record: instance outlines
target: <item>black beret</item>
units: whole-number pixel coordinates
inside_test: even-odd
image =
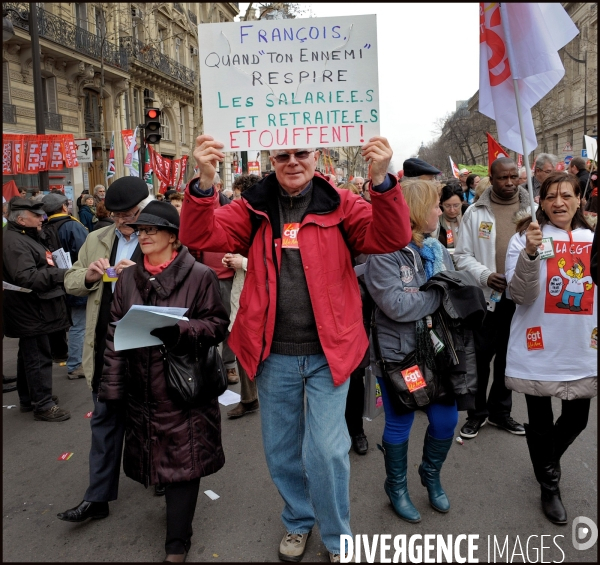
[[[176,208],[168,202],[153,200],[142,211],[134,223],[128,223],[127,225],[134,228],[141,225],[145,225],[161,227],[178,233],[180,224],[180,217]]]
[[[36,202],[25,198],[14,197],[9,201],[10,205],[10,211],[27,210],[36,214],[40,215],[44,215],[43,204],[40,200]]]
[[[113,182],[106,192],[106,196],[104,202],[106,209],[111,212],[124,212],[130,210],[136,206],[143,200],[149,196],[148,186],[144,180],[138,177],[132,176],[126,176],[120,178]]]
[[[405,177],[417,177],[421,175],[436,175],[441,173],[441,171],[424,161],[420,159],[416,158],[410,158],[404,161],[403,169]]]

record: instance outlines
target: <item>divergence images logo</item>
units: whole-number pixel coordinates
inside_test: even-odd
[[[593,520],[583,516],[579,516],[574,519],[572,526],[572,541],[573,545],[576,550],[586,550],[591,548],[596,543],[598,536],[598,529]],[[583,541],[587,538],[587,541]]]

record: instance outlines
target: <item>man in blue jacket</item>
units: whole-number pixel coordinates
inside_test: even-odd
[[[68,213],[68,199],[64,194],[51,193],[44,196],[42,200],[44,212],[48,215],[48,222],[44,227],[44,235],[51,251],[55,251],[60,247],[70,255],[72,265],[77,260],[79,251],[86,239],[88,231],[81,223]],[[82,368],[82,355],[85,331],[87,297],[67,295],[66,300],[70,309],[73,325],[69,328],[68,339],[68,353],[67,364],[68,378],[72,380],[86,377]]]

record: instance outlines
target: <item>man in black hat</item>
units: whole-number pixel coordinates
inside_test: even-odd
[[[68,199],[63,193],[51,193],[44,196],[42,200],[44,210],[48,217],[48,222],[44,225],[42,233],[45,237],[47,247],[53,252],[61,248],[69,255],[72,265],[77,260],[79,251],[87,237],[88,231],[78,220],[69,214],[68,207]],[[87,297],[67,295],[66,300],[70,308],[70,312],[73,324],[69,329],[68,338],[68,349],[67,366],[68,378],[72,380],[85,377],[81,364],[85,330]]]
[[[124,408],[118,403],[99,402],[97,398],[98,386],[103,369],[106,338],[113,292],[116,279],[124,269],[143,259],[134,229],[127,224],[135,221],[142,209],[149,194],[146,183],[138,177],[128,176],[114,181],[108,190],[104,202],[115,223],[89,234],[79,253],[78,259],[65,276],[65,288],[69,294],[88,297],[86,312],[86,328],[82,364],[88,384],[92,390],[94,409],[91,421],[92,439],[89,460],[90,483],[81,504],[57,515],[62,521],[81,522],[89,518],[106,518],[109,513],[108,502],[117,499],[124,430]]]
[[[17,374],[17,385],[21,412],[34,412],[34,419],[48,422],[63,421],[70,418],[70,413],[56,405],[57,398],[52,395],[52,360],[49,333],[66,330],[71,324],[65,301],[65,292],[62,286],[66,270],[56,267],[50,250],[44,246],[40,237],[44,213],[41,202],[33,202],[29,199],[13,198],[10,202],[8,221],[3,240],[3,281],[27,290],[23,292],[7,290],[3,304],[4,335],[19,339]]]
[[[404,161],[403,168],[404,175],[402,181],[414,178],[418,178],[424,180],[434,180],[436,175],[440,174],[442,172],[421,159],[415,158],[410,158]]]

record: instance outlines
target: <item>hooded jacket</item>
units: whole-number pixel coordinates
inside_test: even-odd
[[[220,410],[216,397],[201,407],[185,408],[173,401],[167,389],[162,353],[158,346],[119,351],[114,350],[114,325],[110,324],[106,341],[105,364],[98,392],[99,401],[126,400],[126,426],[123,465],[127,476],[146,485],[187,481],[212,474],[224,465],[224,455],[221,443]],[[175,350],[193,348],[196,344],[215,345],[225,338],[229,320],[220,296],[218,279],[209,268],[196,262],[186,248],[181,248],[174,260],[165,270],[156,275],[150,275],[140,263],[123,271],[116,285],[111,310],[111,321],[120,320],[134,304],[187,307],[189,321],[178,322],[181,334]]]
[[[390,176],[392,188],[382,193],[370,191],[372,204],[346,190],[333,188],[320,174],[313,176],[313,194],[298,231],[299,247],[320,341],[336,386],[342,384],[363,359],[369,343],[363,325],[360,292],[351,259],[351,253],[385,253],[404,247],[410,240],[411,234],[408,208],[396,179]],[[238,253],[248,258],[248,269],[240,300],[240,307],[228,343],[252,380],[259,372],[259,366],[269,355],[274,333],[278,287],[287,282],[280,279],[281,253],[281,239],[278,200],[279,183],[273,173],[243,193],[242,198],[215,210],[214,205],[217,194],[205,197],[192,196],[188,185],[182,210],[180,236],[185,244],[195,249]]]
[[[62,285],[66,270],[50,265],[47,257],[50,252],[42,243],[36,228],[24,228],[13,222],[9,222],[3,234],[3,280],[8,283],[31,290],[29,293],[17,291],[4,290],[3,313],[4,334],[11,338],[30,337],[51,333],[69,328],[71,323],[65,300],[65,292]]]

